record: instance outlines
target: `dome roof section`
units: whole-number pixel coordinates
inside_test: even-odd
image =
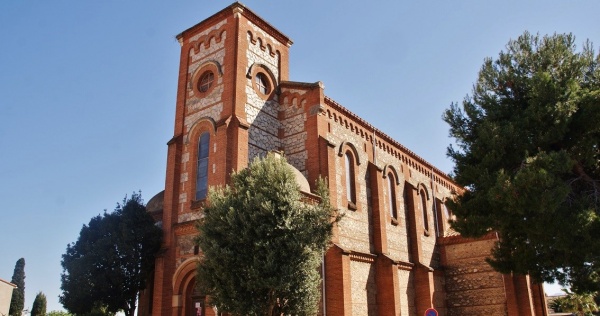
[[[288,166],[293,172],[294,173],[296,182],[299,187],[300,191],[304,192],[305,193],[311,193],[311,191],[309,183],[305,176],[300,171],[290,164],[286,162]]]
[[[297,184],[301,192],[311,194],[310,186],[308,181],[301,171],[300,171],[292,165],[287,162],[287,160],[284,160],[287,166],[293,173],[295,177],[296,184]],[[278,151],[272,151],[268,154],[280,159],[284,159],[282,153]]]
[[[164,190],[163,190],[150,199],[146,205],[146,208],[148,212],[152,214],[161,212],[163,211],[164,197]]]

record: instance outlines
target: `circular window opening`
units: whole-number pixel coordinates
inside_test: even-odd
[[[207,92],[210,88],[212,86],[214,79],[214,75],[212,71],[205,71],[201,76],[199,81],[198,84],[198,90],[201,92]]]
[[[267,95],[270,91],[269,81],[264,73],[258,73],[257,75],[256,73],[255,81],[257,90],[263,94]]]

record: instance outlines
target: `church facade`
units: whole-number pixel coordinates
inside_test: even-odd
[[[317,177],[327,178],[332,205],[345,215],[334,230],[333,245],[327,252],[322,263],[323,283],[319,315],[422,315],[432,307],[441,315],[547,315],[542,286],[531,281],[528,276],[503,275],[493,271],[484,261],[497,238],[494,234],[475,240],[464,239],[450,229],[448,222],[452,215],[442,202],[454,192],[462,190],[445,174],[326,95],[322,83],[290,82],[288,58],[292,41],[241,3],[234,3],[177,36],[181,49],[173,139],[169,140],[165,190],[149,200],[147,208],[164,229],[164,242],[150,285],[140,296],[138,315],[219,315],[218,311],[207,305],[206,297],[195,289],[195,267],[201,250],[194,243],[196,220],[200,218],[209,186],[227,184],[232,170],[242,170],[253,159],[274,151],[283,152],[288,162],[306,178],[312,191]]]

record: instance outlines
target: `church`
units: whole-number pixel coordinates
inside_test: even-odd
[[[271,152],[281,152],[295,171],[302,190],[310,194],[315,188],[315,180],[320,177],[327,179],[332,205],[345,215],[334,229],[332,245],[325,255],[321,268],[323,277],[319,315],[474,315],[547,316],[543,287],[522,275],[503,275],[492,270],[485,261],[498,237],[493,233],[476,240],[462,238],[447,225],[453,214],[444,205],[445,199],[462,190],[450,177],[325,94],[323,83],[292,82],[289,77],[289,51],[293,41],[241,3],[236,2],[179,34],[177,39],[181,47],[173,137],[168,142],[165,189],[148,201],[148,210],[164,230],[162,251],[157,258],[154,274],[147,289],[140,294],[138,315],[221,315],[218,311],[208,305],[206,295],[195,290],[195,269],[201,251],[194,243],[196,220],[200,218],[209,187],[228,183],[231,171],[244,169],[251,160]]]

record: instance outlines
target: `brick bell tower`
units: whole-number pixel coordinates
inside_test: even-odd
[[[198,315],[216,315],[215,311],[206,305],[204,295],[195,291],[195,269],[199,250],[193,242],[196,232],[194,221],[200,217],[200,211],[205,200],[208,186],[222,185],[226,183],[232,170],[239,170],[247,166],[250,160],[269,151],[282,149],[278,120],[278,87],[280,82],[289,80],[288,54],[292,41],[240,3],[236,2],[178,35],[181,48],[174,130],[173,136],[168,145],[166,180],[161,215],[157,216],[164,231],[163,252],[157,259],[152,289],[145,292],[140,299],[140,314],[155,315]]]

